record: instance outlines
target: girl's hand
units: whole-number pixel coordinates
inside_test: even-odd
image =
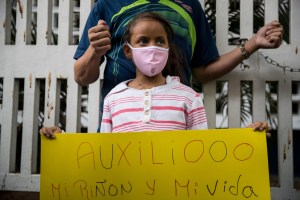
[[[40,134],[45,136],[49,139],[54,139],[55,137],[55,133],[62,133],[62,131],[59,127],[55,126],[50,126],[52,127],[42,127],[40,130]]]
[[[266,131],[267,135],[268,139],[269,138],[271,137],[270,130],[271,132],[271,128],[267,122],[264,122],[258,121],[254,123],[253,123],[248,126],[247,127],[247,128],[251,128],[255,131]]]

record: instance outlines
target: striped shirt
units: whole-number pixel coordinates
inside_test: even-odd
[[[186,130],[207,129],[207,120],[203,101],[200,94],[196,92],[191,88],[181,83],[177,77],[167,76],[165,85],[152,88],[153,89],[140,90],[128,87],[127,84],[130,80],[120,83],[108,94],[104,100],[104,104],[101,128],[100,132],[135,132],[152,131],[175,130]]]

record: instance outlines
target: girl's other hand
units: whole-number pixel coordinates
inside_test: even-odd
[[[270,134],[271,128],[268,123],[269,122],[264,122],[258,121],[254,123],[253,123],[248,126],[247,127],[247,128],[251,128],[255,131],[266,131],[267,137],[270,138],[271,136],[271,132]]]
[[[45,136],[49,139],[54,139],[55,137],[55,133],[62,133],[62,131],[59,127],[55,126],[50,126],[52,127],[42,127],[40,130],[40,134]]]

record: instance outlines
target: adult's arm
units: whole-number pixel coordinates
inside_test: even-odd
[[[80,85],[87,85],[94,82],[99,78],[100,70],[100,65],[103,57],[106,53],[111,47],[111,43],[110,39],[111,35],[109,31],[109,28],[104,20],[99,20],[97,25],[89,29],[88,34],[90,45],[86,51],[79,59],[75,61],[74,68],[74,78],[76,82]]]
[[[236,48],[229,52],[224,54],[219,57],[214,61],[205,66],[196,67],[192,69],[193,79],[197,80],[203,83],[210,82],[208,81],[214,80],[226,74],[234,69],[244,58],[241,53],[240,48]],[[283,34],[283,28],[281,24],[276,21],[272,21],[263,27],[250,39],[245,44],[245,49],[248,53],[250,55],[261,48],[271,49],[269,48],[277,48],[281,45]]]

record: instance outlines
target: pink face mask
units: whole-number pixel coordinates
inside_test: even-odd
[[[162,71],[166,65],[168,58],[168,53],[169,49],[164,48],[156,46],[143,47],[139,48],[135,48],[131,46],[131,45],[127,43],[127,45],[131,48],[133,57],[133,60],[136,66],[141,72],[147,76],[151,77],[157,75],[162,72]]]

